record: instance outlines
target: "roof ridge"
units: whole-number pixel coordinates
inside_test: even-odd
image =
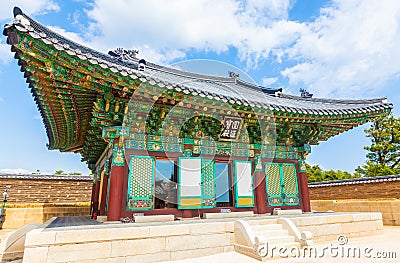
[[[384,104],[386,108],[392,108],[392,104],[385,102],[386,98],[352,100],[338,99],[306,98],[294,95],[282,93],[282,88],[276,88],[278,89],[264,87],[258,84],[254,84],[246,81],[239,78],[233,77],[216,76],[200,74],[192,72],[189,72],[149,62],[146,62],[146,67],[160,72],[192,79],[201,78],[200,80],[209,81],[219,84],[233,84],[239,87],[248,88],[254,91],[255,90],[263,91],[267,95],[275,95],[275,92],[280,92],[276,98],[283,98],[301,101],[328,103],[335,104],[345,104],[349,105],[356,104]],[[106,65],[118,68],[120,66],[127,69],[122,69],[130,74],[132,74],[128,71],[136,70],[136,64],[139,60],[138,58],[131,60],[119,60],[109,55],[80,44],[68,39],[52,30],[47,28],[24,13],[17,6],[14,11],[15,16],[22,15],[27,18],[35,32],[41,37],[39,33],[43,33],[50,39],[55,38],[60,41],[69,46],[69,49],[74,50],[78,49],[88,54],[96,57],[98,61],[103,60],[114,65]],[[135,72],[136,76],[144,74],[140,72]],[[258,102],[255,104],[267,104],[262,102]],[[152,76],[144,76],[146,79]]]
[[[112,63],[132,69],[132,65],[136,67],[136,64],[134,64],[139,62],[140,58],[136,58],[129,61],[122,61],[115,58],[106,53],[101,52],[92,48],[78,43],[65,37],[54,31],[46,27],[32,18],[21,10],[21,14],[27,18],[31,24],[34,29],[44,33],[49,32],[55,35],[64,41],[69,45],[74,44],[72,45],[76,47],[82,51],[89,53],[93,53],[97,56],[106,61]],[[237,79],[231,77],[223,76],[217,76],[197,73],[157,64],[152,62],[146,61],[146,67],[155,70],[171,74],[175,74],[180,76],[185,77],[196,79],[200,78],[205,80],[221,82],[226,83],[233,83],[237,81],[243,83],[247,84],[251,84],[256,87],[267,89],[273,91],[281,91],[281,89],[273,89],[261,86],[257,84],[253,84],[239,78]]]
[[[327,103],[344,103],[342,102],[353,104],[377,103],[384,103],[385,100],[387,100],[387,97],[382,97],[367,99],[338,99],[318,98],[307,98],[296,95],[281,93],[280,92],[279,97],[283,98],[299,100],[308,101],[318,102]]]
[[[338,185],[354,184],[369,183],[377,182],[390,181],[394,180],[396,181],[400,180],[400,174],[395,175],[378,176],[374,177],[365,177],[349,179],[337,180],[328,181],[320,182],[314,182],[308,183],[309,187],[320,187]]]

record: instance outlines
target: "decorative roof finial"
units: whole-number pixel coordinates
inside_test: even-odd
[[[300,91],[301,93],[301,97],[304,98],[312,98],[313,96],[313,94],[309,93],[306,89],[302,89],[301,87]]]
[[[237,79],[238,77],[239,79],[239,74],[232,71],[228,71],[229,77]]]
[[[114,50],[108,52],[108,54],[116,58],[117,59],[125,61],[136,61],[136,57],[139,52],[138,50],[126,50],[122,48],[118,48]]]

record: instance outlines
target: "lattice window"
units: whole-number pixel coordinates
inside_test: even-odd
[[[203,165],[202,169],[203,173],[203,190],[204,196],[209,196],[213,197],[215,195],[214,178],[214,162],[210,160],[207,160],[203,159]]]
[[[297,194],[297,193],[296,174],[294,165],[283,165],[282,168],[283,176],[283,180],[285,187],[285,194],[288,195],[293,195]]]
[[[268,194],[275,195],[281,195],[281,191],[280,174],[280,169],[279,164],[271,163],[267,163],[266,166],[265,171],[267,176],[268,190],[267,188]]]
[[[297,178],[296,169],[294,164],[284,163],[267,163],[265,166],[266,181],[267,187],[267,192],[268,204],[272,206],[291,205],[298,205],[300,201],[298,191]]]
[[[153,209],[154,181],[154,160],[152,157],[140,156],[132,156],[130,163],[130,167],[128,182],[128,201],[127,205],[129,210]]]

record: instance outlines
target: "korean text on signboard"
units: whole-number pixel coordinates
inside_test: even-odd
[[[223,121],[223,127],[222,131],[220,135],[220,140],[231,141],[235,141],[238,139],[240,131],[242,124],[242,119],[237,117],[230,117],[226,116]]]

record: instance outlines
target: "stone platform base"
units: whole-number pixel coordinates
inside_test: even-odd
[[[236,212],[218,213],[205,213],[203,214],[203,218],[208,219],[215,219],[234,218],[254,217],[254,212],[252,211],[244,211],[240,212]]]
[[[3,229],[17,229],[27,224],[36,223],[42,224],[50,219],[54,217],[71,216],[88,216],[90,213],[90,206],[77,206],[65,204],[66,205],[48,204],[30,204],[26,207],[18,207],[6,208],[6,218],[3,224]]]
[[[302,210],[300,209],[289,209],[285,210],[275,209],[273,211],[273,215],[284,216],[291,216],[296,215],[298,216],[303,214]]]
[[[378,212],[382,213],[382,220],[384,225],[393,226],[400,226],[400,199],[380,199],[376,200],[360,199],[356,200],[311,200],[311,207],[312,209],[320,212],[329,210],[337,212]]]
[[[175,216],[173,215],[155,215],[153,216],[135,216],[135,223],[142,223],[159,222],[169,222],[174,221]]]
[[[223,219],[196,219],[165,222],[87,225],[82,226],[46,228],[46,223],[42,228],[35,229],[28,233],[25,240],[24,263],[32,262],[36,263],[45,262],[149,262],[176,260],[198,257],[232,251],[234,247],[234,223],[236,219],[227,218]],[[338,235],[343,234],[349,237],[378,234],[383,230],[381,213],[320,213],[289,217],[301,231],[311,231],[316,241],[336,240]],[[243,219],[252,225],[275,224],[279,216],[255,216]]]

